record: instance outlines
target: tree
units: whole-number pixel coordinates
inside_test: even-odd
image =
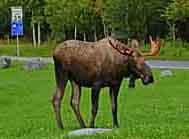
[[[103,32],[105,37],[107,36],[106,23],[105,25],[104,16],[104,11],[106,0],[91,0],[92,6],[94,9],[95,13],[95,17],[96,17],[94,21],[95,23],[94,32],[94,38],[98,38],[96,37],[95,36],[96,36],[97,28],[98,27],[102,25],[103,27]],[[98,39],[93,39],[96,40]]]
[[[125,39],[129,37],[135,36],[139,37],[137,38],[143,40],[150,34],[154,33],[153,34],[157,35],[156,31],[161,32],[162,26],[165,25],[165,30],[162,32],[167,32],[167,25],[165,21],[169,24],[172,36],[172,38],[176,39],[176,27],[187,20],[189,16],[189,0],[120,0],[15,0],[17,1],[9,0],[2,0],[0,3],[1,12],[0,10],[0,27],[2,36],[9,35],[9,26],[11,17],[10,14],[10,6],[22,6],[24,15],[24,24],[25,36],[23,37],[33,38],[33,43],[35,47],[39,46],[41,41],[41,37],[45,36],[45,37],[49,36],[53,39],[60,41],[67,39],[81,39],[96,40],[105,36],[112,34],[118,37]],[[29,36],[33,33],[33,37]],[[43,32],[47,30],[44,34]]]
[[[51,35],[50,35],[52,39],[54,38],[58,41],[60,41],[64,39],[65,39],[65,23],[67,19],[66,15],[65,14],[66,0],[46,0],[45,13],[46,21],[49,25],[51,30]]]
[[[33,43],[34,47],[38,46],[39,47],[41,43],[41,25],[44,21],[45,20],[44,15],[44,8],[43,8],[45,5],[45,1],[43,0],[28,0],[27,3],[28,1],[27,5],[26,3],[23,4],[28,6],[27,7],[28,12],[32,13],[31,14],[31,20],[33,39]],[[36,41],[36,33],[37,35],[37,44]],[[36,26],[37,28],[37,34],[36,31]]]
[[[59,38],[58,36],[62,36],[66,37],[62,34],[62,32],[66,32],[66,30],[70,32],[74,32],[74,36],[70,38],[79,39],[77,36],[78,33],[82,33],[84,37],[83,37],[85,41],[86,39],[86,33],[89,33],[91,29],[92,31],[93,29],[93,27],[91,28],[96,20],[96,15],[94,10],[91,5],[90,1],[86,0],[75,0],[77,1],[72,0],[68,1],[64,0],[46,0],[47,4],[45,8],[45,14],[47,18],[47,22],[49,23],[53,34],[57,34],[58,31],[59,33],[60,34],[54,38]]]
[[[124,0],[107,0],[104,7],[103,15],[102,17],[105,24],[108,28],[106,29],[108,30],[112,33],[114,33],[118,31],[118,32],[121,31],[125,32],[128,27],[128,9],[127,0],[126,1]]]
[[[65,23],[66,27],[70,28],[74,28],[74,38],[76,41],[77,37],[79,22],[79,17],[81,9],[81,5],[79,0],[75,0],[77,1],[68,1],[66,6],[65,9],[65,15],[67,15],[67,17],[65,21]]]
[[[162,15],[166,20],[170,28],[170,31],[172,35],[170,36],[172,36],[172,40],[175,41],[176,39],[176,22],[182,20],[183,20],[189,17],[189,1],[187,0],[172,0],[172,1],[169,6],[165,8],[164,13]]]
[[[155,20],[160,17],[161,10],[165,3],[160,0],[155,0],[157,1],[151,0],[107,0],[105,4],[103,18],[106,24],[108,24],[108,27],[114,32],[117,30],[123,32],[122,34],[125,34],[125,38],[128,37],[137,36],[139,40],[140,39],[144,39],[148,33],[148,25]]]
[[[10,18],[8,18],[6,17],[10,17],[9,5],[8,1],[6,1],[2,0],[4,1],[0,1],[0,10],[1,8],[0,13],[0,31],[1,29],[0,34],[2,35],[6,32],[3,32],[7,29],[10,22]]]
[[[86,35],[87,31],[89,33],[93,31],[95,32],[93,33],[96,33],[96,23],[98,22],[96,22],[98,19],[96,12],[92,4],[93,3],[88,2],[85,0],[82,2],[81,3],[81,8],[79,17],[80,29],[83,35],[83,40],[86,41]],[[96,34],[94,34],[95,38],[94,36],[94,40],[95,40],[98,38],[95,36]]]

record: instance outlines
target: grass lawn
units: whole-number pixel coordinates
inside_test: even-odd
[[[52,56],[53,48],[56,46],[52,44],[48,45],[42,45],[42,46],[38,48],[34,48],[31,44],[22,44],[19,46],[20,52],[20,56],[29,57],[48,57]],[[15,45],[11,44],[13,45],[0,45],[0,55],[12,56],[16,56],[16,43]]]
[[[107,133],[105,134],[81,137],[76,137],[81,139],[89,138],[96,139],[100,138],[109,139],[121,139],[119,138],[128,139],[189,139],[189,72],[186,70],[173,70],[174,76],[172,77],[160,77],[160,70],[155,70],[155,84],[148,86],[142,86],[141,82],[137,80],[137,85],[136,89],[128,89],[126,79],[122,84],[119,97],[119,108],[118,115],[120,123],[120,128],[114,129],[112,133]],[[42,138],[47,139],[47,138],[58,139],[77,138],[75,137],[68,137],[67,133],[72,130],[80,128],[79,126],[69,104],[71,89],[69,84],[66,89],[66,94],[62,106],[62,115],[65,128],[64,130],[57,129],[55,123],[55,119],[51,103],[51,98],[54,91],[55,84],[53,67],[50,66],[43,70],[37,71],[23,71],[20,65],[15,65],[12,68],[4,70],[0,70],[0,138],[5,139],[19,138],[24,139],[38,139]],[[112,128],[112,120],[109,95],[108,94],[108,89],[104,88],[101,92],[99,110],[96,121],[97,127],[101,127]],[[81,100],[81,111],[84,118],[89,126],[90,112],[90,96],[89,89],[84,88]]]
[[[169,42],[166,42],[164,47],[161,48],[160,55],[158,56],[152,57],[148,57],[148,59],[153,59],[170,60],[189,60],[189,43],[187,43],[186,42],[185,47],[180,47],[182,46],[181,43],[178,42],[177,41],[175,46],[171,46],[173,45]],[[20,48],[20,56],[24,56],[35,57],[35,56],[40,57],[48,57],[52,56],[53,48],[56,47],[56,44],[52,42],[50,43],[46,43],[41,46],[38,48],[32,48],[34,47],[30,44],[26,43],[21,43]],[[15,56],[16,54],[16,44],[4,45],[0,43],[0,56],[3,55]],[[142,51],[149,51],[149,45],[145,45],[142,49]]]

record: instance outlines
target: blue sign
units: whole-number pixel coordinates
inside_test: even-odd
[[[23,34],[23,22],[19,21],[15,21],[11,23],[11,36],[22,36]]]

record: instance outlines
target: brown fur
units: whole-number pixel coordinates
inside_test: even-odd
[[[69,71],[69,73],[76,82],[80,82],[80,85],[85,86],[91,86],[96,83],[100,80],[105,80],[102,82],[112,82],[115,78],[115,80],[123,78],[125,73],[127,73],[128,56],[123,55],[121,54],[113,48],[111,46],[109,43],[108,39],[103,39],[105,40],[102,40],[97,43],[84,42],[78,41],[66,41],[58,46],[55,50],[54,53],[55,58],[56,56],[56,60],[61,61],[62,65],[67,69],[64,69]]]
[[[98,101],[100,89],[103,87],[110,87],[110,95],[112,104],[113,122],[114,126],[118,126],[117,113],[117,98],[122,79],[123,80],[124,77],[128,77],[132,72],[138,75],[142,80],[145,85],[153,81],[152,74],[150,68],[146,64],[141,62],[142,58],[141,54],[135,50],[131,50],[124,44],[110,37],[101,40],[97,42],[85,42],[74,40],[69,40],[64,42],[60,44],[55,48],[53,56],[55,65],[55,73],[56,77],[57,87],[55,94],[53,98],[53,104],[56,115],[57,124],[59,128],[63,127],[60,114],[60,108],[61,100],[63,96],[67,81],[70,80],[72,87],[72,94],[70,103],[77,118],[79,122],[81,127],[85,127],[85,123],[80,113],[80,108],[79,108],[81,92],[81,87],[91,87],[92,89],[91,101],[92,105],[92,116],[90,124],[90,127],[94,127],[95,118],[97,113],[98,107]]]

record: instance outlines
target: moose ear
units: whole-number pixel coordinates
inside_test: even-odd
[[[150,42],[153,41],[152,38],[151,34],[149,37]]]

